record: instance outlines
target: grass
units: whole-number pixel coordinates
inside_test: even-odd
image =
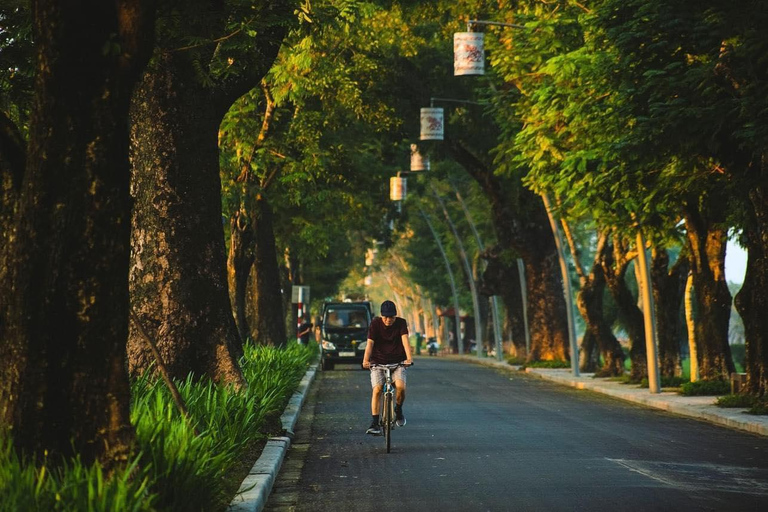
[[[138,451],[130,465],[108,479],[99,465],[84,466],[77,458],[57,465],[47,460],[38,465],[17,458],[7,435],[0,439],[0,512],[66,510],[88,511],[211,510],[224,509],[231,498],[230,472],[238,465],[240,455],[280,429],[279,416],[315,354],[316,347],[291,344],[286,349],[246,346],[242,366],[248,387],[242,391],[190,378],[176,384],[189,409],[191,421],[182,418],[175,407],[166,388],[161,381],[142,378],[133,383],[131,416],[137,435]]]

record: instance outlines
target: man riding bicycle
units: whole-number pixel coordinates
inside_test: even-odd
[[[395,304],[387,299],[381,305],[380,309],[381,317],[374,318],[369,326],[367,343],[362,364],[365,369],[370,369],[371,364],[385,364],[402,363],[408,366],[413,363],[408,336],[408,329],[406,320],[396,316],[397,312]],[[371,372],[372,398],[371,400],[372,422],[366,433],[374,435],[381,435],[380,417],[381,401],[381,395],[385,380],[384,370],[373,368]],[[406,382],[406,368],[402,365],[394,371],[392,376],[396,389],[395,410],[396,424],[401,427],[406,424],[402,406],[405,400]]]

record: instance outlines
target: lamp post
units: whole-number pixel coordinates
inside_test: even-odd
[[[431,185],[431,189],[441,208],[448,224],[456,240],[460,255],[465,268],[472,298],[475,321],[474,323],[477,354],[478,357],[482,357],[482,350],[483,344],[482,329],[478,295],[475,282],[466,252],[460,236],[441,197],[433,185]]]
[[[455,281],[451,267],[441,241],[437,233],[431,223],[426,213],[419,207],[419,211],[427,224],[439,249],[445,263],[446,271],[448,274],[454,301],[455,319],[455,328],[457,345],[459,354],[463,356],[463,345],[461,340],[460,323],[460,317],[458,297]]]
[[[528,313],[526,309],[528,305],[525,289],[525,267],[523,267],[523,259],[517,258],[518,269],[518,273],[520,277],[520,290],[522,295],[523,305],[523,322],[525,329],[525,351],[526,355],[531,351],[531,336],[528,330]],[[497,295],[491,295],[491,306],[493,309],[493,328],[496,344],[496,359],[503,361],[502,347],[501,320],[499,317],[499,303]],[[481,252],[486,249],[476,227],[468,208],[458,190],[451,182],[451,186],[467,219],[477,242],[477,247]]]
[[[555,241],[562,275],[564,299],[566,303],[570,353],[571,353],[571,365],[573,376],[579,376],[578,364],[579,360],[578,345],[576,340],[575,325],[573,310],[573,303],[562,240],[562,236],[548,205],[548,197],[542,195]],[[480,45],[476,52],[468,51],[457,42],[457,35],[459,41],[466,40],[469,34],[475,34],[471,31],[472,25],[485,25],[515,28],[526,28],[522,25],[482,20],[468,20],[467,25],[467,32],[454,34],[454,75],[475,74],[483,74],[485,71],[476,73],[456,72],[457,69],[471,68],[471,60],[480,58],[484,60],[484,47]],[[528,337],[526,341],[528,354],[530,351]],[[521,266],[518,262],[518,270]]]

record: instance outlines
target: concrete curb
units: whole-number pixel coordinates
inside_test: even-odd
[[[251,469],[248,475],[243,481],[236,495],[227,509],[232,512],[259,512],[263,510],[294,434],[294,429],[308,390],[316,375],[319,362],[315,361],[307,370],[298,387],[289,401],[281,417],[281,424],[287,435],[269,438],[260,456]]]
[[[646,389],[601,378],[595,379],[591,373],[573,377],[568,369],[549,369],[527,368],[525,373],[542,379],[580,389],[588,390],[631,402],[719,425],[745,431],[768,437],[768,416],[754,416],[745,414],[746,409],[736,408],[721,408],[714,405],[717,397],[707,396],[684,396],[674,392],[664,392],[653,395]],[[511,371],[520,370],[520,366],[511,365],[488,358],[482,359],[471,356],[450,356],[450,358]]]

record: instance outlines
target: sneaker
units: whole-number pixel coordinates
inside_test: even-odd
[[[378,436],[382,434],[382,432],[381,427],[377,421],[373,421],[368,429],[367,428],[366,434],[368,434]]]
[[[406,420],[403,413],[402,406],[400,405],[396,405],[395,410],[396,420],[396,424],[398,427],[402,427],[406,425]]]

